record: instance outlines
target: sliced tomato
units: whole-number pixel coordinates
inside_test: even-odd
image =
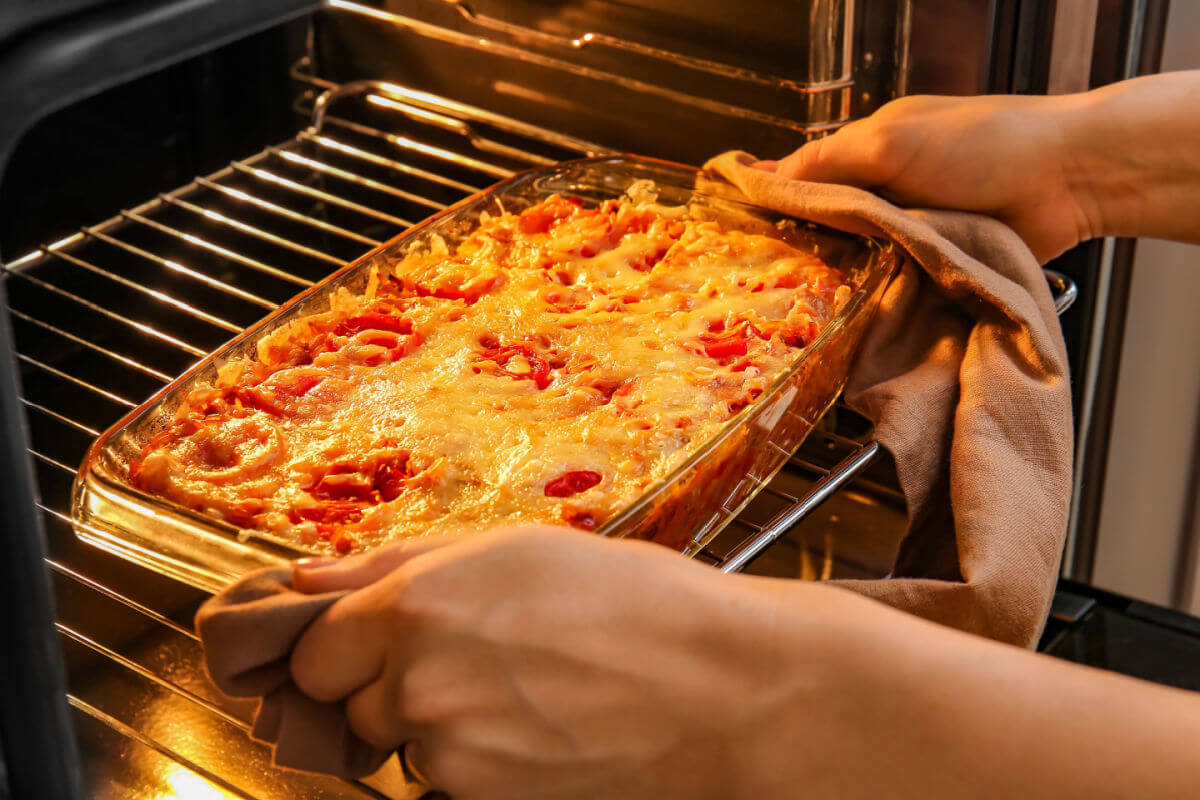
[[[374,502],[374,485],[355,471],[350,473],[335,473],[331,472],[325,476],[309,491],[316,498],[322,500],[342,501],[351,500],[366,502]]]
[[[403,453],[379,464],[376,468],[373,480],[374,488],[381,500],[386,501],[396,500],[406,487],[405,481],[410,475],[407,468],[410,460],[409,454]]]
[[[759,389],[750,389],[747,393],[736,399],[729,404],[730,413],[735,413],[749,405],[763,392]]]
[[[495,279],[470,286],[462,286],[450,285],[430,287],[419,284],[414,288],[418,297],[433,297],[454,300],[463,300],[470,304],[474,303],[496,283]]]
[[[325,376],[321,375],[316,375],[306,374],[301,376],[291,377],[287,380],[276,383],[275,387],[277,391],[297,398],[303,396],[323,381]]]
[[[578,494],[599,484],[602,480],[602,476],[597,472],[586,470],[568,471],[561,476],[550,481],[545,485],[544,494],[550,497],[564,498]]]
[[[363,514],[363,506],[357,502],[345,500],[339,501],[326,501],[317,506],[301,509],[293,513],[295,518],[321,523],[332,524],[361,521]]]
[[[263,511],[264,505],[260,499],[247,499],[239,502],[230,507],[225,514],[229,522],[243,528],[249,527],[253,525],[255,517]]]
[[[739,356],[744,356],[748,351],[748,341],[744,334],[716,340],[705,344],[703,348],[706,355],[716,359]]]
[[[287,416],[289,412],[277,404],[273,396],[255,387],[234,386],[217,391],[196,407],[197,412],[205,416],[225,416],[238,413],[238,408],[259,410],[275,416]]]
[[[567,506],[562,509],[561,515],[564,522],[574,527],[589,531],[594,530],[597,526],[597,521],[594,515],[588,511]]]
[[[518,218],[518,227],[521,232],[526,234],[547,233],[556,222],[570,217],[577,213],[582,207],[582,201],[577,198],[565,198],[559,195],[554,195],[521,213]]]
[[[817,338],[821,331],[820,326],[814,321],[810,321],[806,324],[790,328],[784,331],[782,337],[784,342],[790,346],[797,347],[804,347]]]
[[[491,361],[497,365],[496,373],[517,379],[530,379],[541,390],[548,388],[552,381],[548,362],[525,344],[485,349],[477,352],[472,358],[473,362]],[[522,356],[531,368],[527,373],[508,370],[506,366],[514,356]]]
[[[243,407],[252,408],[277,416],[286,416],[288,411],[276,403],[273,397],[256,388],[250,387],[237,387],[233,392],[234,398],[242,403]]]
[[[723,321],[718,320],[709,323],[709,332],[701,334],[700,339],[705,354],[716,359],[745,356],[747,354],[751,337],[766,338],[755,326],[743,320],[726,330]]]
[[[334,329],[334,333],[338,335],[352,335],[361,331],[370,330],[386,331],[398,334],[407,335],[413,333],[413,324],[411,320],[406,318],[377,312],[368,312],[343,320]]]
[[[399,344],[388,350],[388,357],[390,361],[395,362],[417,349],[424,341],[423,337],[419,332],[415,332],[407,337]]]
[[[596,379],[589,384],[591,388],[595,389],[601,393],[601,405],[608,404],[621,389],[628,385],[628,381],[615,380],[611,379]]]

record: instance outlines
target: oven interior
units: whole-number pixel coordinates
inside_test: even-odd
[[[36,482],[57,641],[63,653],[70,716],[90,797],[403,797],[416,793],[391,772],[354,784],[272,768],[268,749],[247,738],[252,705],[221,696],[206,680],[190,618],[204,594],[78,541],[69,517],[70,488],[84,451],[99,432],[200,358],[305,286],[441,208],[519,170],[577,156],[626,151],[693,163],[732,146],[775,157],[860,115],[907,88],[912,4],[903,0],[815,0],[786,7],[760,0],[747,4],[598,0],[559,3],[438,0],[331,1],[318,10],[240,37],[71,103],[39,121],[21,138],[0,181],[0,242],[20,394]],[[885,576],[892,567],[903,531],[904,505],[865,419],[839,405],[759,497],[701,556],[717,568],[808,579]],[[1068,280],[1059,283],[1065,306],[1072,297]]]

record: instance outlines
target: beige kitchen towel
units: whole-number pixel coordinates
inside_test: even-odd
[[[231,697],[261,697],[251,736],[272,745],[274,764],[355,779],[375,772],[391,754],[364,743],[349,728],[342,703],[320,703],[302,694],[291,681],[288,664],[293,646],[310,623],[347,592],[307,595],[294,591],[290,586],[291,567],[279,567],[253,573],[208,601],[197,612],[196,629],[205,647],[206,667],[216,686]]]
[[[721,177],[752,203],[849,232],[884,237],[897,243],[911,256],[883,298],[877,319],[863,343],[846,388],[847,401],[874,421],[876,438],[892,454],[909,513],[909,528],[898,555],[892,580],[836,582],[843,586],[919,616],[991,638],[1024,646],[1035,646],[1048,613],[1065,536],[1072,483],[1073,426],[1066,350],[1048,287],[1035,257],[1012,229],[989,217],[961,212],[899,208],[868,192],[847,186],[794,181],[749,166],[757,159],[735,150],[710,160],[706,173]]]

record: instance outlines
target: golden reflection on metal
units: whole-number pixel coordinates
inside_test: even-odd
[[[182,199],[163,194],[159,196],[163,201],[202,216],[209,220],[278,246],[338,265],[346,262],[328,254],[220,213],[194,204]]]
[[[388,222],[403,228],[411,227],[413,222],[363,205],[331,193],[311,187],[278,175],[262,168],[255,167],[243,162],[234,162],[231,166],[235,170],[252,176],[259,180],[279,186],[326,202],[330,202],[365,215]]]
[[[376,154],[339,141],[326,136],[305,132],[300,134],[300,138],[318,145],[367,162],[426,180],[468,194],[474,194],[478,189],[462,182]],[[341,120],[331,118],[329,121],[340,126]],[[376,132],[382,138],[386,137],[383,133]],[[353,130],[360,126],[347,127]]]
[[[437,202],[425,197],[383,183],[305,156],[295,152],[281,150],[276,153],[285,160],[340,179],[359,186],[367,188],[424,206],[432,210],[441,210],[444,206]]]
[[[824,581],[832,579],[835,562],[834,557],[834,535],[828,532],[823,535],[823,547],[821,557],[821,566],[819,572],[816,566],[812,550],[808,546],[807,537],[801,536],[798,543],[799,559],[797,578],[804,581]]]
[[[217,183],[202,177],[196,179],[195,183],[205,188],[212,190],[291,220],[305,224],[326,232],[332,233],[371,247],[378,246],[380,241],[277,204],[236,188]]]
[[[362,81],[351,84],[340,84],[320,78],[311,73],[311,64],[305,56],[290,72],[294,79],[321,89],[323,94],[343,92],[353,85],[365,86],[363,90],[383,93],[389,99],[399,98],[409,107],[415,106],[476,123],[482,123],[500,130],[584,155],[610,155],[617,151],[586,140],[423,91],[387,81]],[[318,98],[313,109],[314,127],[319,129],[321,116],[317,107],[329,104],[333,98],[325,101]],[[375,134],[382,133],[373,129]]]
[[[654,96],[716,114],[754,121],[775,127],[805,133],[831,126],[838,127],[845,122],[810,124],[700,96],[547,56],[528,50],[445,28],[417,19],[386,12],[346,0],[330,0],[330,6],[366,15],[415,32],[429,39],[479,50],[485,50],[507,58],[534,64],[599,82],[612,84],[631,91]]]
[[[465,137],[475,135],[469,124],[461,120],[411,104],[402,102],[376,94],[369,94],[365,96],[368,103],[391,110],[412,118],[421,120],[430,124],[448,131],[457,133]]]
[[[805,94],[821,93],[853,86],[853,81],[847,78],[835,81],[800,81],[684,54],[605,34],[589,32],[573,37],[550,33],[478,13],[463,0],[440,0],[446,4],[454,6],[460,15],[473,24],[517,38],[540,40],[555,45],[581,50],[593,44],[597,44],[732,79]],[[843,65],[843,73],[848,73],[849,63]],[[853,17],[852,3],[846,13]],[[850,60],[842,53],[844,63]]]
[[[163,791],[156,795],[156,800],[242,800],[238,796],[219,788],[199,775],[177,764],[170,763],[167,767],[167,771],[161,778],[166,787]]]
[[[164,373],[143,364],[131,358],[101,346],[88,340],[24,313],[14,308],[9,308],[10,315],[99,353],[150,376],[168,383],[172,378]]]
[[[139,256],[205,285],[267,309],[273,309],[276,304],[248,291],[243,290],[172,260],[160,256],[124,241],[111,236],[97,229],[84,227],[83,231],[90,236],[125,251]]]
[[[101,432],[98,430],[66,416],[43,405],[33,402],[22,396],[18,398],[22,404],[29,408],[65,424],[91,436],[99,436]]]
[[[476,12],[462,0],[442,0],[447,5],[454,6],[462,18],[479,27],[524,40],[534,40],[574,49],[584,49],[594,44],[634,54],[726,78],[808,95],[845,89],[854,85],[850,78],[809,82],[762,73],[746,68],[663,49],[605,34],[589,31],[579,36],[562,36],[511,23]],[[330,6],[360,13],[388,22],[410,26],[433,26],[429,23],[342,0],[330,0]],[[474,38],[481,48],[505,47],[481,36]],[[537,57],[530,53],[531,61]]]
[[[313,281],[301,278],[288,272],[232,250],[208,241],[202,237],[182,231],[143,216],[133,211],[122,212],[122,216],[168,235],[182,240],[197,247],[207,250],[235,262],[260,272],[271,275],[281,280],[305,287],[313,285]]]
[[[21,361],[41,370],[100,395],[114,402],[133,409],[137,404],[121,396],[106,390],[22,353],[17,353],[17,358]]]
[[[65,252],[53,251],[47,248],[47,254],[156,300],[203,321],[230,332],[240,332],[241,327],[182,301],[160,290],[156,290],[99,267],[89,262]]]
[[[80,238],[80,234],[72,234],[46,246],[47,249],[53,250],[58,249],[68,244],[78,240]]]
[[[70,466],[38,451],[32,448],[26,448],[28,453],[41,461],[57,468],[72,476],[77,475],[77,470]]]
[[[812,581],[816,580],[817,574],[813,564],[812,557],[805,538],[801,537],[799,544],[799,567],[797,576],[800,580],[807,581]]]
[[[388,98],[373,94],[367,96],[367,102],[412,117],[425,119],[438,127],[456,133],[465,138],[478,150],[539,165],[555,164],[555,160],[523,149],[503,144],[481,135],[469,124],[437,114]]]
[[[5,264],[5,269],[11,270],[15,270],[29,263],[42,258],[44,254],[39,249],[28,253],[16,259]]]
[[[188,353],[197,356],[202,356],[206,352],[181,340],[163,333],[148,325],[136,321],[118,314],[42,280],[22,272],[13,274],[48,291],[68,299],[84,307],[134,328],[139,331],[165,342],[175,346]]]

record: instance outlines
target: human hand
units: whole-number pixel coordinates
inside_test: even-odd
[[[294,588],[307,593],[355,589],[313,624],[295,647],[291,667],[298,688],[320,701],[345,699],[351,728],[368,743],[387,750],[408,742],[414,766],[436,787],[459,799],[512,796],[660,798],[724,796],[723,783],[739,770],[735,754],[773,678],[769,646],[747,645],[739,631],[756,598],[741,590],[741,579],[722,575],[656,545],[607,539],[570,530],[543,527],[491,533],[479,538],[419,540],[318,567],[294,569]]]
[[[828,137],[811,141],[780,161],[765,161],[755,165],[791,179],[847,184],[871,189],[903,206],[967,210],[991,215],[1014,228],[1042,263],[1097,233],[1096,205],[1073,171],[1077,154],[1064,120],[1075,98],[992,96],[966,98],[911,96],[888,103],[871,116],[849,124]]]
[[[1192,743],[1200,733],[1200,702],[1196,695],[1083,668],[943,628],[834,587],[721,574],[653,545],[545,527],[463,539],[422,540],[313,568],[296,567],[293,584],[305,593],[353,589],[310,627],[293,651],[292,674],[300,690],[320,700],[346,699],[350,725],[359,736],[382,749],[417,743],[416,766],[431,784],[460,800],[488,798],[735,798],[742,797],[871,798],[1008,797],[1188,796],[1198,778]],[[1088,770],[1063,770],[1063,763],[1091,763]]]

